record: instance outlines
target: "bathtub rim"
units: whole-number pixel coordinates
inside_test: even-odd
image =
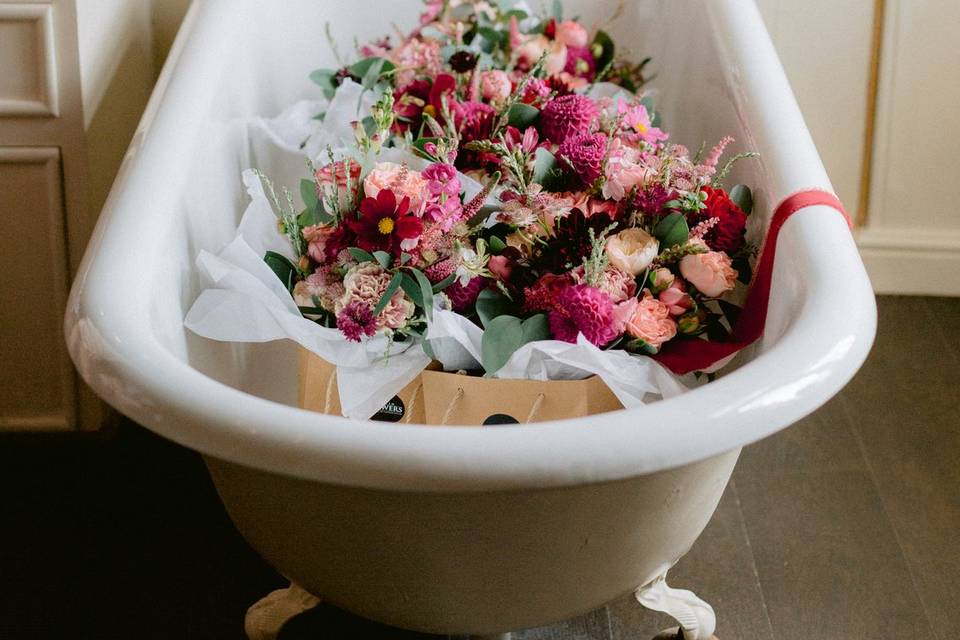
[[[778,245],[778,271],[800,267],[810,275],[803,283],[803,301],[776,342],[762,355],[721,379],[678,397],[639,409],[592,416],[588,427],[569,420],[501,428],[418,426],[361,422],[309,412],[248,394],[205,376],[165,348],[147,326],[142,307],[118,303],[116,291],[129,290],[134,275],[126,267],[125,239],[145,234],[151,217],[130,215],[131,208],[143,209],[142,199],[158,167],[170,162],[172,151],[162,143],[179,135],[175,124],[184,116],[182,96],[204,80],[202,41],[216,55],[214,21],[228,11],[229,0],[193,2],[128,152],[72,288],[65,321],[68,348],[82,376],[109,404],[162,436],[211,456],[284,475],[373,488],[453,492],[507,490],[612,481],[685,465],[749,444],[793,423],[822,405],[847,383],[867,356],[875,333],[876,309],[871,288],[846,223],[830,208],[810,206],[785,223]],[[754,2],[719,0],[705,5],[731,64],[729,82],[741,118],[751,123],[754,148],[782,150],[766,156],[771,195],[781,196],[808,187],[831,188]],[[635,414],[645,424],[635,425],[627,414]],[[844,287],[837,286],[836,273],[844,274]]]

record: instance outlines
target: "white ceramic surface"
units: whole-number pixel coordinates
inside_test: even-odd
[[[233,236],[245,200],[239,171],[253,165],[292,181],[304,171],[301,159],[276,152],[251,133],[250,118],[277,112],[297,99],[316,95],[305,78],[312,68],[334,65],[321,28],[328,19],[346,52],[355,33],[363,40],[415,19],[417,2],[285,0],[282,4],[246,0],[201,0],[190,10],[100,220],[71,294],[65,325],[70,352],[85,380],[112,405],[153,431],[206,454],[224,500],[241,530],[270,561],[310,590],[368,616],[425,630],[487,632],[544,623],[589,609],[654,577],[681,556],[705,526],[723,490],[740,447],[786,427],[823,404],[845,384],[865,359],[875,332],[875,307],[871,289],[844,220],[828,207],[810,207],[789,220],[781,234],[766,336],[731,374],[682,396],[645,407],[574,420],[499,428],[429,427],[352,421],[296,409],[295,352],[288,344],[232,345],[209,342],[185,332],[181,320],[200,289],[193,263],[200,249],[216,251]],[[755,234],[777,201],[798,189],[830,185],[752,0],[652,0],[630,4],[610,31],[639,55],[653,54],[660,75],[654,84],[668,130],[691,148],[732,133],[740,149],[756,149],[762,159],[739,164],[732,179],[755,186]],[[463,531],[429,526],[445,494],[452,513],[470,514],[480,544],[470,545]],[[608,17],[616,3],[566,2],[588,23]],[[363,530],[387,536],[397,561],[361,544]],[[495,571],[465,579],[448,570],[454,561],[479,569],[491,557]],[[366,572],[363,586],[351,587],[347,557]],[[327,504],[350,527],[331,527],[322,521]],[[374,589],[377,566],[389,576],[387,595]],[[531,504],[508,523],[501,516],[517,501]],[[411,510],[398,520],[384,507],[391,499]],[[412,585],[427,585],[419,597],[410,597]],[[525,544],[519,545],[510,527],[519,527]]]

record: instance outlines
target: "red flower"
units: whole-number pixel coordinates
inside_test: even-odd
[[[429,80],[417,79],[394,91],[394,111],[398,117],[394,127],[402,134],[408,129],[412,129],[415,133],[419,131],[422,120],[422,113],[429,100],[431,91],[431,84]]]
[[[729,197],[726,191],[709,187],[703,187],[703,191],[707,194],[706,209],[701,212],[702,219],[717,218],[717,224],[705,234],[704,239],[711,249],[728,253],[734,253],[744,246],[744,239],[747,216]]]
[[[399,255],[401,241],[418,238],[422,234],[423,226],[421,219],[409,210],[409,197],[404,197],[398,204],[395,193],[388,189],[380,189],[376,198],[366,197],[360,202],[360,215],[358,219],[348,221],[350,228],[357,236],[357,246],[366,251],[384,250]]]
[[[450,74],[442,73],[435,78],[429,94],[429,106],[424,110],[442,124],[444,122],[443,113],[443,95],[447,96],[448,108],[453,111],[456,104],[456,79]]]

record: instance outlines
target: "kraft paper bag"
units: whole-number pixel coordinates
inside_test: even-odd
[[[342,415],[336,377],[336,367],[307,349],[301,348],[299,358],[299,406],[304,409],[332,415]],[[417,376],[369,419],[379,421],[413,423],[423,424],[425,420],[422,379]],[[435,362],[427,367],[438,367]]]
[[[429,370],[422,373],[426,425],[489,425],[522,424],[585,416],[624,408],[622,404],[597,375],[580,380],[535,381],[531,380],[488,378]]]

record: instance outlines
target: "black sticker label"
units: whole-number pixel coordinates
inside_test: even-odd
[[[396,422],[403,418],[405,411],[405,405],[398,396],[394,396],[391,400],[386,403],[377,413],[372,416],[371,420],[390,422]]]
[[[496,425],[515,424],[519,424],[519,421],[507,414],[498,414],[500,413],[491,415],[483,421],[483,425]]]

